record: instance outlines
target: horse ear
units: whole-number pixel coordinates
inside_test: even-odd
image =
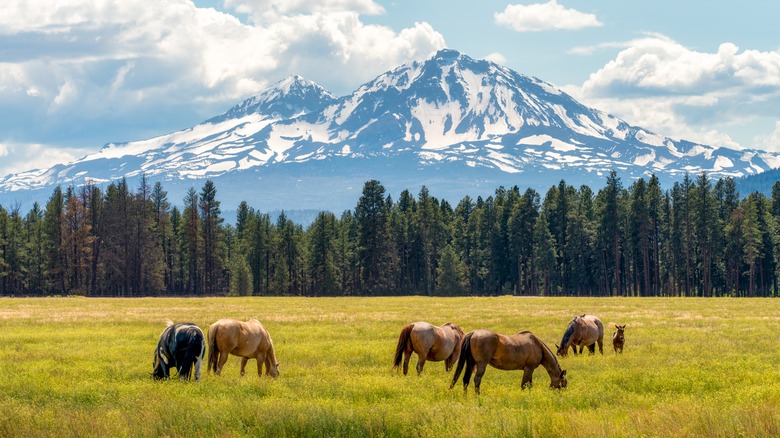
[[[567,373],[567,370],[562,370],[561,373],[561,377],[565,377]]]
[[[621,327],[619,325],[615,324],[615,328],[617,329],[621,329]]]

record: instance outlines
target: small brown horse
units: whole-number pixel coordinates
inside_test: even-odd
[[[250,359],[257,359],[258,375],[262,376],[263,364],[266,368],[266,374],[276,379],[279,374],[278,367],[279,363],[276,359],[273,342],[267,331],[261,323],[255,319],[245,322],[229,319],[221,319],[210,326],[208,333],[209,356],[208,363],[208,369],[219,375],[230,354],[242,357],[240,368],[240,375],[244,376],[246,363]]]
[[[403,359],[403,374],[407,375],[408,367],[412,352],[418,353],[418,362],[416,367],[419,376],[422,372],[426,360],[435,361],[445,361],[445,370],[449,371],[458,360],[460,353],[460,342],[464,334],[463,330],[455,324],[447,323],[439,327],[426,322],[415,322],[404,326],[401,331],[394,357],[394,368],[398,367]]]
[[[603,340],[604,330],[602,322],[598,317],[591,315],[581,315],[573,318],[569,324],[563,335],[560,346],[556,345],[558,355],[564,357],[568,354],[568,350],[570,346],[574,349],[574,355],[578,354],[577,347],[580,346],[579,353],[582,353],[584,347],[588,347],[590,354],[595,354],[595,344],[598,343],[599,351],[603,355]]]
[[[613,342],[613,346],[615,353],[622,353],[625,341],[624,336],[624,330],[626,326],[625,324],[621,326],[619,325],[615,325],[616,329],[615,333],[614,333],[612,338]]]
[[[555,356],[546,344],[529,331],[523,331],[511,336],[501,334],[485,329],[481,329],[469,333],[463,338],[461,353],[450,388],[452,390],[465,366],[465,371],[463,379],[464,393],[467,389],[472,372],[476,368],[476,374],[474,380],[476,393],[480,394],[480,383],[488,364],[500,370],[517,370],[522,369],[524,372],[521,385],[522,390],[532,386],[532,376],[535,369],[540,365],[545,368],[551,379],[550,387],[558,389],[567,387],[566,370],[562,370]]]

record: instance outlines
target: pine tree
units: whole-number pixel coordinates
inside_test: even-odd
[[[467,290],[468,282],[466,276],[466,267],[462,260],[460,259],[451,245],[448,245],[443,248],[440,261],[437,267],[436,293],[439,295],[445,295],[456,296],[464,294]]]
[[[182,216],[182,224],[179,236],[179,245],[182,250],[182,261],[184,264],[186,275],[185,292],[189,294],[203,294],[202,277],[202,267],[201,222],[198,207],[198,195],[194,188],[190,188],[187,193],[184,199],[184,210]]]
[[[392,279],[387,277],[389,263],[388,254],[388,212],[384,197],[385,189],[378,180],[371,180],[365,183],[361,197],[355,210],[358,234],[358,251],[361,274],[361,281],[366,293],[370,295],[375,295],[389,292]]]
[[[45,277],[46,263],[44,243],[43,217],[44,213],[41,209],[39,204],[35,202],[25,218],[25,223],[27,238],[27,271],[28,275],[27,282],[29,294],[42,295],[46,293],[46,284]]]
[[[219,243],[221,240],[221,225],[224,219],[220,217],[220,203],[216,198],[216,188],[214,184],[211,180],[207,180],[202,189],[200,196],[200,209],[202,224],[203,258],[204,278],[204,289],[205,293],[212,295],[219,291],[221,277],[223,256],[221,247]]]

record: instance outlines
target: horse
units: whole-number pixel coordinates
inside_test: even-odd
[[[613,346],[615,353],[623,353],[624,341],[625,341],[624,336],[624,330],[626,326],[625,324],[621,326],[619,325],[615,325],[616,329],[615,333],[614,333],[612,338],[613,342]]]
[[[556,389],[565,388],[567,384],[566,370],[562,370],[555,356],[546,344],[529,331],[522,331],[513,335],[504,335],[485,329],[480,329],[469,333],[465,336],[462,342],[461,352],[450,388],[453,389],[465,365],[465,371],[463,379],[464,394],[467,390],[472,372],[476,368],[476,374],[474,379],[476,395],[480,395],[480,383],[488,364],[500,370],[524,370],[521,386],[522,390],[532,386],[532,376],[535,369],[540,365],[545,368],[551,379],[550,387]]]
[[[459,326],[448,322],[442,326],[435,326],[426,322],[415,322],[406,325],[402,328],[395,353],[393,368],[398,368],[403,358],[403,374],[407,375],[408,367],[412,352],[418,353],[418,361],[416,368],[418,375],[422,373],[425,361],[445,361],[445,370],[448,372],[458,360],[460,353],[460,347],[464,332]]]
[[[161,334],[154,355],[152,377],[156,380],[167,379],[170,375],[170,368],[176,368],[180,380],[189,380],[194,368],[194,376],[196,381],[200,380],[202,363],[205,352],[204,334],[198,326],[192,323],[181,323],[175,324],[169,320],[166,327]]]
[[[595,343],[598,343],[599,351],[603,355],[603,341],[604,329],[601,320],[596,316],[582,314],[584,315],[574,317],[569,324],[563,335],[560,346],[556,345],[557,349],[557,354],[562,357],[566,357],[570,345],[574,350],[574,355],[578,354],[576,346],[580,347],[579,353],[582,353],[584,347],[587,346],[590,354],[595,354]]]
[[[209,372],[214,371],[216,375],[219,375],[230,354],[241,357],[240,376],[245,376],[245,367],[249,359],[257,359],[258,376],[262,376],[263,364],[266,369],[266,374],[275,379],[279,376],[279,372],[273,342],[268,332],[258,320],[254,319],[244,322],[231,319],[221,319],[210,326],[208,333],[209,356],[208,363]]]

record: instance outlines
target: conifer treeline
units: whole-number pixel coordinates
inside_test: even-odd
[[[306,229],[281,214],[275,220],[241,203],[234,224],[224,224],[214,183],[208,180],[199,192],[190,188],[180,209],[172,205],[160,182],[151,187],[145,177],[133,189],[122,179],[103,190],[93,185],[54,191],[43,209],[36,203],[24,217],[19,207],[0,208],[0,295],[154,296],[159,295],[492,295],[496,294],[594,296],[777,296],[780,250],[780,182],[775,183],[770,199],[757,192],[741,199],[731,178],[712,181],[705,173],[684,179],[665,192],[656,177],[637,180],[625,189],[614,171],[596,194],[587,185],[576,189],[562,181],[543,196],[532,189],[500,188],[487,199],[464,197],[456,206],[433,197],[424,186],[416,196],[406,190],[394,201],[378,180],[367,181],[355,209],[337,215],[322,211]]]

